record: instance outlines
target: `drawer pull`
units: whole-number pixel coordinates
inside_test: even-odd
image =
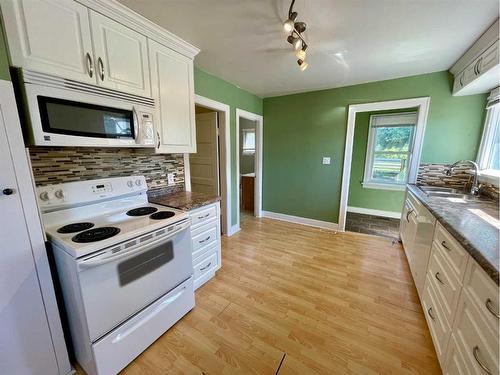
[[[208,236],[208,237],[202,240],[197,241],[200,243],[200,244],[205,242],[209,240],[211,237],[212,236]]]
[[[485,303],[485,305],[489,312],[498,319],[500,319],[500,316],[498,312],[495,312],[492,306],[492,302],[490,298],[488,298]]]
[[[433,321],[435,320],[435,317],[433,316],[432,307],[431,307],[427,310],[428,314]]]
[[[474,346],[473,351],[473,355],[476,361],[479,365],[488,375],[492,375],[491,371],[489,370],[487,366],[482,363],[478,357],[479,348],[478,346]]]
[[[438,272],[436,272],[435,277],[440,283],[444,285],[445,284],[440,277],[440,273]]]
[[[451,251],[451,248],[447,246],[446,241],[443,240],[441,243],[442,247],[449,251]]]
[[[210,213],[207,213],[207,214],[200,216],[198,216],[199,221],[200,220],[206,218],[210,216]]]
[[[411,209],[407,212],[406,217],[406,221],[409,222],[409,217],[413,212],[415,210]]]
[[[211,266],[211,262],[210,262],[204,267],[200,268],[200,271],[203,271],[207,269]]]

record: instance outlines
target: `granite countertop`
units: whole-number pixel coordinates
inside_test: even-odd
[[[418,186],[409,184],[408,188],[436,218],[455,238],[497,284],[499,284],[499,231],[500,227],[498,202],[492,200],[479,198],[470,200],[457,199],[443,197],[429,196],[424,193]]]
[[[219,196],[202,193],[194,192],[180,191],[171,193],[150,195],[148,199],[152,203],[166,206],[186,211],[189,211],[221,200]]]

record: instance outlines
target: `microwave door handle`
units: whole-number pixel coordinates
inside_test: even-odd
[[[115,255],[109,256],[97,257],[86,260],[78,264],[78,269],[83,270],[95,267],[126,258],[132,255],[138,255],[164,243],[168,242],[171,237],[177,234],[187,228],[187,226],[183,225],[180,228],[172,232],[167,236],[154,241],[148,244],[143,246],[139,245],[128,251],[123,253],[119,253]]]
[[[134,130],[134,138],[136,143],[140,142],[139,141],[138,139],[139,127],[139,119],[135,106],[134,106],[132,110],[135,123]]]

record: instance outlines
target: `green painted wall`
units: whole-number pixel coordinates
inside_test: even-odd
[[[484,116],[486,94],[462,97],[451,97],[452,77],[446,72],[434,73],[339,88],[264,99],[264,155],[263,204],[264,210],[332,222],[338,222],[338,216],[347,120],[347,106],[353,104],[427,96],[432,97],[422,152],[421,162],[451,162],[461,159],[470,159],[475,157],[479,143]],[[329,156],[333,159],[331,165],[321,165],[322,156]]]
[[[236,108],[242,109],[247,111],[261,115],[263,112],[263,100],[259,97],[239,88],[236,86],[199,69],[195,68],[194,74],[195,82],[195,90],[196,94],[221,102],[230,106],[230,132],[231,154],[231,175],[232,181],[231,192],[232,206],[231,219],[232,225],[235,225],[237,221],[237,211],[239,206],[236,200],[236,195],[238,184],[238,178],[236,175],[236,157],[237,153],[236,146]]]
[[[2,80],[6,80],[10,81],[11,79],[9,71],[9,62],[7,48],[6,39],[4,34],[3,27],[1,20],[0,21],[0,79]]]
[[[408,112],[417,110],[417,108],[408,108],[401,110],[366,112],[360,113],[356,115],[351,168],[350,184],[349,189],[348,206],[396,212],[401,212],[405,195],[404,191],[387,190],[364,188],[361,182],[363,182],[369,130],[370,115],[381,114]]]

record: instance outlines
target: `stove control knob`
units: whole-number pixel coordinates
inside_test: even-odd
[[[142,181],[139,179],[138,178],[135,182],[135,183],[137,186],[141,186],[142,185]]]
[[[61,189],[60,189],[56,191],[55,192],[54,194],[56,198],[60,199],[64,199],[65,197],[64,191]]]
[[[49,195],[47,191],[43,191],[39,196],[42,201],[48,201],[49,199]]]
[[[128,181],[127,182],[127,186],[131,188],[133,187],[133,182],[134,181],[130,180]]]

